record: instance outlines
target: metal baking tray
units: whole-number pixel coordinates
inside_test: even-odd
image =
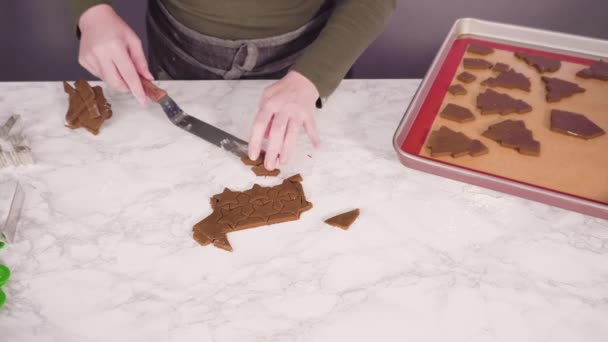
[[[446,60],[454,43],[459,39],[470,38],[545,51],[551,53],[596,60],[608,58],[608,41],[568,34],[468,18],[464,18],[456,21],[453,25],[405,113],[394,135],[393,145],[401,162],[408,167],[444,177],[484,187],[589,215],[608,219],[608,205],[603,203],[582,198],[540,187],[473,170],[436,161],[404,150],[404,143],[410,133],[418,115]],[[608,169],[604,175],[598,177],[608,177]]]

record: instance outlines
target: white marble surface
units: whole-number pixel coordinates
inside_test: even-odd
[[[0,115],[22,113],[37,165],[0,170],[0,183],[18,179],[28,193],[16,244],[0,251],[0,261],[13,269],[13,277],[5,289],[10,299],[0,313],[0,342],[45,341],[67,342],[110,341],[207,341],[211,342],[312,341],[497,341],[608,342],[608,222],[407,169],[399,163],[391,147],[391,137],[419,81],[412,80],[386,81],[346,81],[318,117],[324,146],[308,161],[297,164],[303,173],[305,190],[315,207],[299,221],[229,234],[234,253],[197,245],[191,238],[191,226],[210,213],[208,199],[226,186],[242,191],[257,182],[274,185],[279,181],[258,179],[234,157],[170,125],[158,107],[139,108],[128,95],[108,94],[115,113],[97,138],[82,130],[72,131],[62,126],[67,100],[60,83],[0,83]],[[162,82],[188,112],[245,138],[257,99],[266,82]],[[349,232],[327,227],[321,222],[329,215],[358,206],[363,214]]]

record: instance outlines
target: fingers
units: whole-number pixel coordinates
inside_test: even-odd
[[[114,63],[120,74],[122,78],[126,83],[133,94],[140,104],[145,104],[146,96],[137,71],[133,62],[125,49],[119,49],[114,52]]]
[[[108,59],[104,61],[99,60],[98,62],[100,74],[98,75],[101,79],[107,83],[113,88],[122,91],[128,91],[129,89],[125,82],[123,80],[118,71],[116,67],[112,61]]]
[[[128,43],[128,51],[138,73],[149,80],[153,80],[153,76],[149,70],[149,67],[146,59],[141,41],[135,34],[129,38]]]
[[[268,147],[266,152],[265,157],[264,165],[267,170],[275,170],[276,164],[279,154],[282,150],[284,143],[285,135],[289,118],[289,116],[285,113],[276,113],[270,132],[268,142]]]
[[[255,160],[259,157],[265,133],[273,116],[274,112],[269,106],[263,105],[257,114],[252,128],[248,151],[249,157],[251,160]]]
[[[318,129],[317,128],[315,119],[313,115],[309,115],[304,121],[304,126],[307,134],[312,144],[315,149],[320,147],[320,137],[318,133]]]
[[[280,153],[280,163],[284,165],[290,162],[293,157],[295,147],[297,139],[298,133],[302,124],[293,119],[291,119],[288,124],[282,149]]]

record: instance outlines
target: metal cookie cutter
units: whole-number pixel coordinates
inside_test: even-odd
[[[25,137],[22,132],[19,115],[12,115],[0,128],[0,168],[12,165],[16,166],[20,165],[33,164],[33,158],[31,153],[31,149]]]
[[[4,195],[8,195],[9,201],[3,201],[0,205],[3,203],[10,203],[8,206],[8,212],[6,215],[6,220],[3,222],[4,218],[4,208],[0,208],[0,221],[4,223],[0,227],[0,250],[4,247],[6,243],[10,243],[15,241],[18,223],[22,210],[25,197],[25,194],[18,182],[13,183],[15,184],[6,184],[0,187],[0,199],[3,199]],[[9,279],[11,274],[10,269],[6,266],[0,263],[0,309],[6,300],[6,295],[2,289],[2,287]]]

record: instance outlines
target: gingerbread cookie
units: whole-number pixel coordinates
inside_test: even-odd
[[[606,132],[601,128],[582,114],[559,110],[552,110],[550,120],[551,124],[549,128],[553,131],[568,135],[577,137],[588,140],[604,135]]]
[[[529,92],[531,88],[531,84],[530,79],[525,76],[524,74],[516,72],[512,69],[505,72],[499,73],[496,77],[492,77],[485,80],[480,84],[491,87],[500,87],[508,89],[518,89],[523,90]]]
[[[500,63],[496,63],[492,69],[492,71],[501,73],[504,72],[508,71],[512,68],[507,64],[503,63],[499,62]]]
[[[440,129],[432,132],[427,143],[427,148],[431,149],[431,156],[435,157],[446,156],[451,156],[455,158],[463,156],[468,154],[472,156],[479,156],[488,153],[488,150],[486,146],[478,140],[469,139],[464,133],[453,131],[447,127],[443,126]]]
[[[493,67],[493,64],[483,59],[473,58],[464,58],[463,61],[463,65],[465,69],[476,70],[484,70],[489,69]]]
[[[98,86],[91,87],[87,81],[83,80],[77,80],[74,87],[63,81],[64,90],[69,96],[69,107],[66,116],[66,126],[73,129],[83,127],[96,136],[104,122],[112,116],[111,106],[104,96],[102,88]]]
[[[474,82],[477,78],[476,76],[468,72],[464,71],[457,76],[457,80],[458,80],[464,83],[470,83]]]
[[[452,85],[448,88],[448,92],[449,92],[453,95],[457,96],[461,95],[465,95],[467,94],[467,90],[463,86],[459,84],[454,84],[456,85]]]
[[[474,54],[482,55],[485,56],[493,53],[494,49],[490,47],[482,45],[476,44],[470,44],[467,49],[467,52]]]
[[[312,204],[307,201],[301,184],[302,180],[301,175],[295,175],[283,181],[281,185],[270,187],[263,187],[256,185],[248,191],[236,192],[226,189],[220,194],[213,196],[211,200],[212,213],[193,227],[193,238],[202,246],[212,244],[216,247],[232,252],[232,248],[225,234],[235,231],[299,219],[302,213],[312,208]]]
[[[469,109],[455,104],[449,103],[444,108],[440,113],[440,117],[457,122],[465,122],[474,120],[474,115]]]
[[[580,71],[576,74],[579,77],[586,79],[595,79],[604,81],[608,81],[608,62],[601,60],[588,67]]]
[[[539,73],[554,72],[561,68],[561,62],[559,59],[541,56],[531,54],[523,52],[516,52],[514,55],[525,62],[529,65],[535,68]]]
[[[360,209],[354,209],[354,210],[335,216],[324,221],[326,224],[343,229],[344,230],[348,230],[350,227],[358,217],[360,213]]]
[[[546,98],[547,102],[557,102],[562,99],[568,97],[575,95],[573,94],[582,93],[587,90],[575,83],[556,78],[547,77],[543,76],[541,80],[545,83],[546,93]]]
[[[503,146],[517,150],[520,154],[536,156],[540,156],[540,142],[535,140],[531,131],[527,129],[524,122],[520,120],[506,120],[490,126],[482,135],[499,143]]]
[[[484,93],[479,94],[477,98],[477,108],[480,109],[482,115],[497,114],[505,115],[513,113],[524,114],[532,111],[532,107],[527,103],[521,100],[512,97],[506,94],[499,93],[491,89],[487,89]]]

